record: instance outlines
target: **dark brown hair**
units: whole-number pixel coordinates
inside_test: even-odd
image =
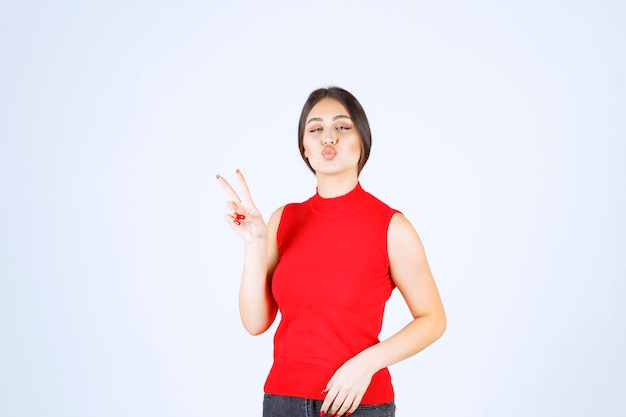
[[[371,146],[371,133],[368,120],[364,110],[358,100],[348,91],[339,87],[330,87],[317,89],[310,94],[303,107],[300,117],[298,127],[298,143],[300,152],[303,159],[311,171],[315,173],[308,160],[305,156],[304,149],[303,139],[305,131],[306,119],[313,107],[324,98],[330,98],[336,100],[345,107],[359,134],[361,145],[361,155],[358,164],[358,171],[359,175],[369,157]]]

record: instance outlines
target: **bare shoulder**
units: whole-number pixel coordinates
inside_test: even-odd
[[[269,230],[274,232],[274,235],[278,227],[285,206],[281,206],[276,209],[271,215],[268,222],[268,228]]]
[[[388,239],[390,248],[394,245],[405,245],[411,243],[421,245],[421,241],[417,232],[411,222],[401,213],[394,213],[390,222],[388,230]]]
[[[276,246],[278,228],[279,226],[283,211],[285,206],[281,206],[274,211],[271,215],[267,224],[268,236],[268,240],[270,244],[270,248]]]
[[[285,206],[281,206],[274,211],[271,215],[267,225],[268,235],[268,275],[272,277],[273,271],[277,264],[279,255],[277,236],[278,228],[284,207]]]
[[[388,251],[390,263],[396,284],[408,277],[412,276],[416,273],[429,273],[427,260],[424,247],[420,237],[411,222],[402,213],[395,213],[391,219],[388,231]]]

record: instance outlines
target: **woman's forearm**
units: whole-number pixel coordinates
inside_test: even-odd
[[[379,370],[392,365],[416,354],[424,349],[441,337],[445,330],[446,326],[445,312],[429,314],[414,319],[399,331],[387,339],[365,350],[359,354],[366,358],[366,363],[371,364],[373,373]]]

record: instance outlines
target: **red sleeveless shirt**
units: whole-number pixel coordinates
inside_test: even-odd
[[[277,232],[279,260],[272,278],[272,291],[280,311],[280,320],[274,339],[274,362],[265,383],[264,392],[279,395],[294,396],[320,400],[324,398],[322,391],[336,370],[345,362],[363,350],[379,342],[385,304],[395,287],[389,273],[389,261],[387,249],[387,232],[392,215],[398,212],[365,191],[358,185],[345,196],[326,199],[316,194],[305,202],[289,204],[284,208]],[[374,375],[361,403],[366,404],[388,403],[395,397],[388,368],[384,368]]]

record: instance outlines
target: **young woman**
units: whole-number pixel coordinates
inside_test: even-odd
[[[280,310],[282,316],[274,338],[274,362],[266,381],[263,408],[263,417],[325,416],[395,416],[394,392],[387,367],[419,352],[441,336],[446,326],[445,312],[420,239],[410,222],[401,214],[365,191],[359,181],[359,175],[369,156],[371,145],[371,133],[365,112],[355,97],[344,89],[334,87],[312,91],[302,110],[298,128],[299,148],[304,161],[316,176],[317,191],[308,201],[288,204],[275,210],[267,224],[254,204],[243,175],[238,169],[237,178],[242,191],[240,197],[223,177],[216,176],[228,195],[226,221],[243,240],[245,251],[239,298],[240,313],[243,325],[254,336],[269,329]],[[379,340],[385,304],[396,286],[402,295],[413,317],[405,327],[384,341]]]

